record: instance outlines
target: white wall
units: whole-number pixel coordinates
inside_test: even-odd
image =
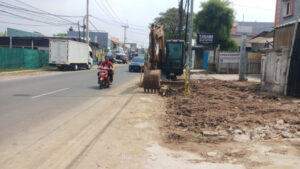
[[[285,94],[285,90],[287,83],[286,84],[287,77],[286,79],[287,73],[288,62],[289,54],[289,49],[285,48],[280,51],[271,51],[264,55],[262,59],[262,89],[268,91],[273,92],[279,94]]]

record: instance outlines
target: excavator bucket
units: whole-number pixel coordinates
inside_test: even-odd
[[[161,70],[150,70],[152,71],[145,72],[144,78],[143,81],[144,92],[151,93],[149,92],[154,93],[155,93],[159,91],[160,89],[161,74]]]

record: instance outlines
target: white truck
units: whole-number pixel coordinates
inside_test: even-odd
[[[65,40],[51,39],[49,45],[49,64],[52,65],[56,66],[59,70],[75,70],[75,71],[81,68],[91,69],[91,68],[93,64],[93,60],[91,57],[91,50],[88,44],[80,42],[69,40]]]

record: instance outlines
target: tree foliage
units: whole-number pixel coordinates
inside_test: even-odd
[[[0,32],[0,37],[6,37],[7,36],[7,32],[5,30],[4,32]]]
[[[216,33],[217,43],[221,45],[221,50],[236,50],[237,48],[237,44],[232,40],[231,35],[231,30],[233,26],[234,20],[234,10],[229,7],[230,3],[228,0],[209,0],[209,1],[201,3],[201,6],[202,10],[197,13],[194,21],[195,25],[195,31],[198,33],[202,32],[209,33]]]
[[[173,39],[177,39],[178,35],[179,21],[180,21],[179,14],[179,9],[177,8],[170,8],[165,12],[161,12],[159,17],[158,17],[154,19],[154,23],[160,25],[164,26],[165,38],[167,40]],[[183,30],[181,39],[182,38],[183,38],[184,31],[185,17],[186,16],[184,12],[183,15]]]
[[[65,33],[59,33],[55,35],[54,36],[65,38],[63,37],[67,37],[67,34]]]

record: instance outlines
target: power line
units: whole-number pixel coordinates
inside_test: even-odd
[[[53,25],[53,24],[58,25],[68,25],[66,24],[58,24],[56,23],[43,21],[31,18],[30,18],[23,16],[19,15],[9,12],[2,10],[0,10],[0,12],[11,15],[12,16],[13,16],[27,20],[36,22],[40,22],[41,23]]]
[[[110,12],[101,0],[98,2],[98,0],[95,0],[96,4],[99,8],[102,12],[103,11],[104,14],[108,17],[117,22],[119,22],[117,23],[121,25],[122,23],[123,22],[118,23],[120,22],[114,19],[116,19],[111,12],[111,10]],[[102,6],[98,3],[100,2],[102,5]]]
[[[46,14],[54,16],[62,20],[69,22],[73,24],[78,24],[76,23],[75,23],[69,20],[62,17],[57,16],[46,11],[42,10],[27,3],[23,2],[19,0],[15,0],[15,1],[30,7],[39,11],[46,13]]]
[[[102,23],[104,23],[111,26],[114,25],[119,26],[117,27],[122,26],[121,24],[120,26],[120,24],[116,22],[112,22],[111,20],[108,20],[94,16],[95,15],[90,15],[91,17],[101,22]],[[145,32],[147,30],[145,29],[130,27],[133,26],[129,24],[128,27],[129,25],[129,29],[139,31]]]
[[[16,25],[29,26],[44,26],[42,25],[38,25],[26,24],[16,23],[12,22],[0,21],[0,23],[3,23]]]
[[[25,15],[23,14],[28,14],[28,15],[44,19],[45,20],[50,21],[50,20],[53,22],[57,22],[62,23],[62,21],[59,21],[54,18],[50,18],[45,16],[45,15],[38,14],[29,12],[22,9],[20,10],[23,11],[22,14],[23,17]],[[17,10],[19,9],[14,9],[14,7],[7,6],[0,4],[0,8],[1,6],[9,9],[12,9]],[[51,20],[53,19],[54,19],[56,20]]]
[[[112,12],[118,20],[122,23],[124,22],[119,18],[121,17],[118,17],[118,16],[114,10],[111,6],[109,2],[106,0],[105,1],[106,3],[111,10]]]
[[[42,12],[35,11],[24,8],[14,5],[12,5],[8,3],[1,1],[0,2],[1,3],[3,3],[0,6],[1,6],[12,9],[23,11],[34,13],[39,14],[51,16],[65,17],[74,18],[81,18],[84,16],[78,16],[64,15],[50,14]],[[3,5],[4,4],[6,5]]]

